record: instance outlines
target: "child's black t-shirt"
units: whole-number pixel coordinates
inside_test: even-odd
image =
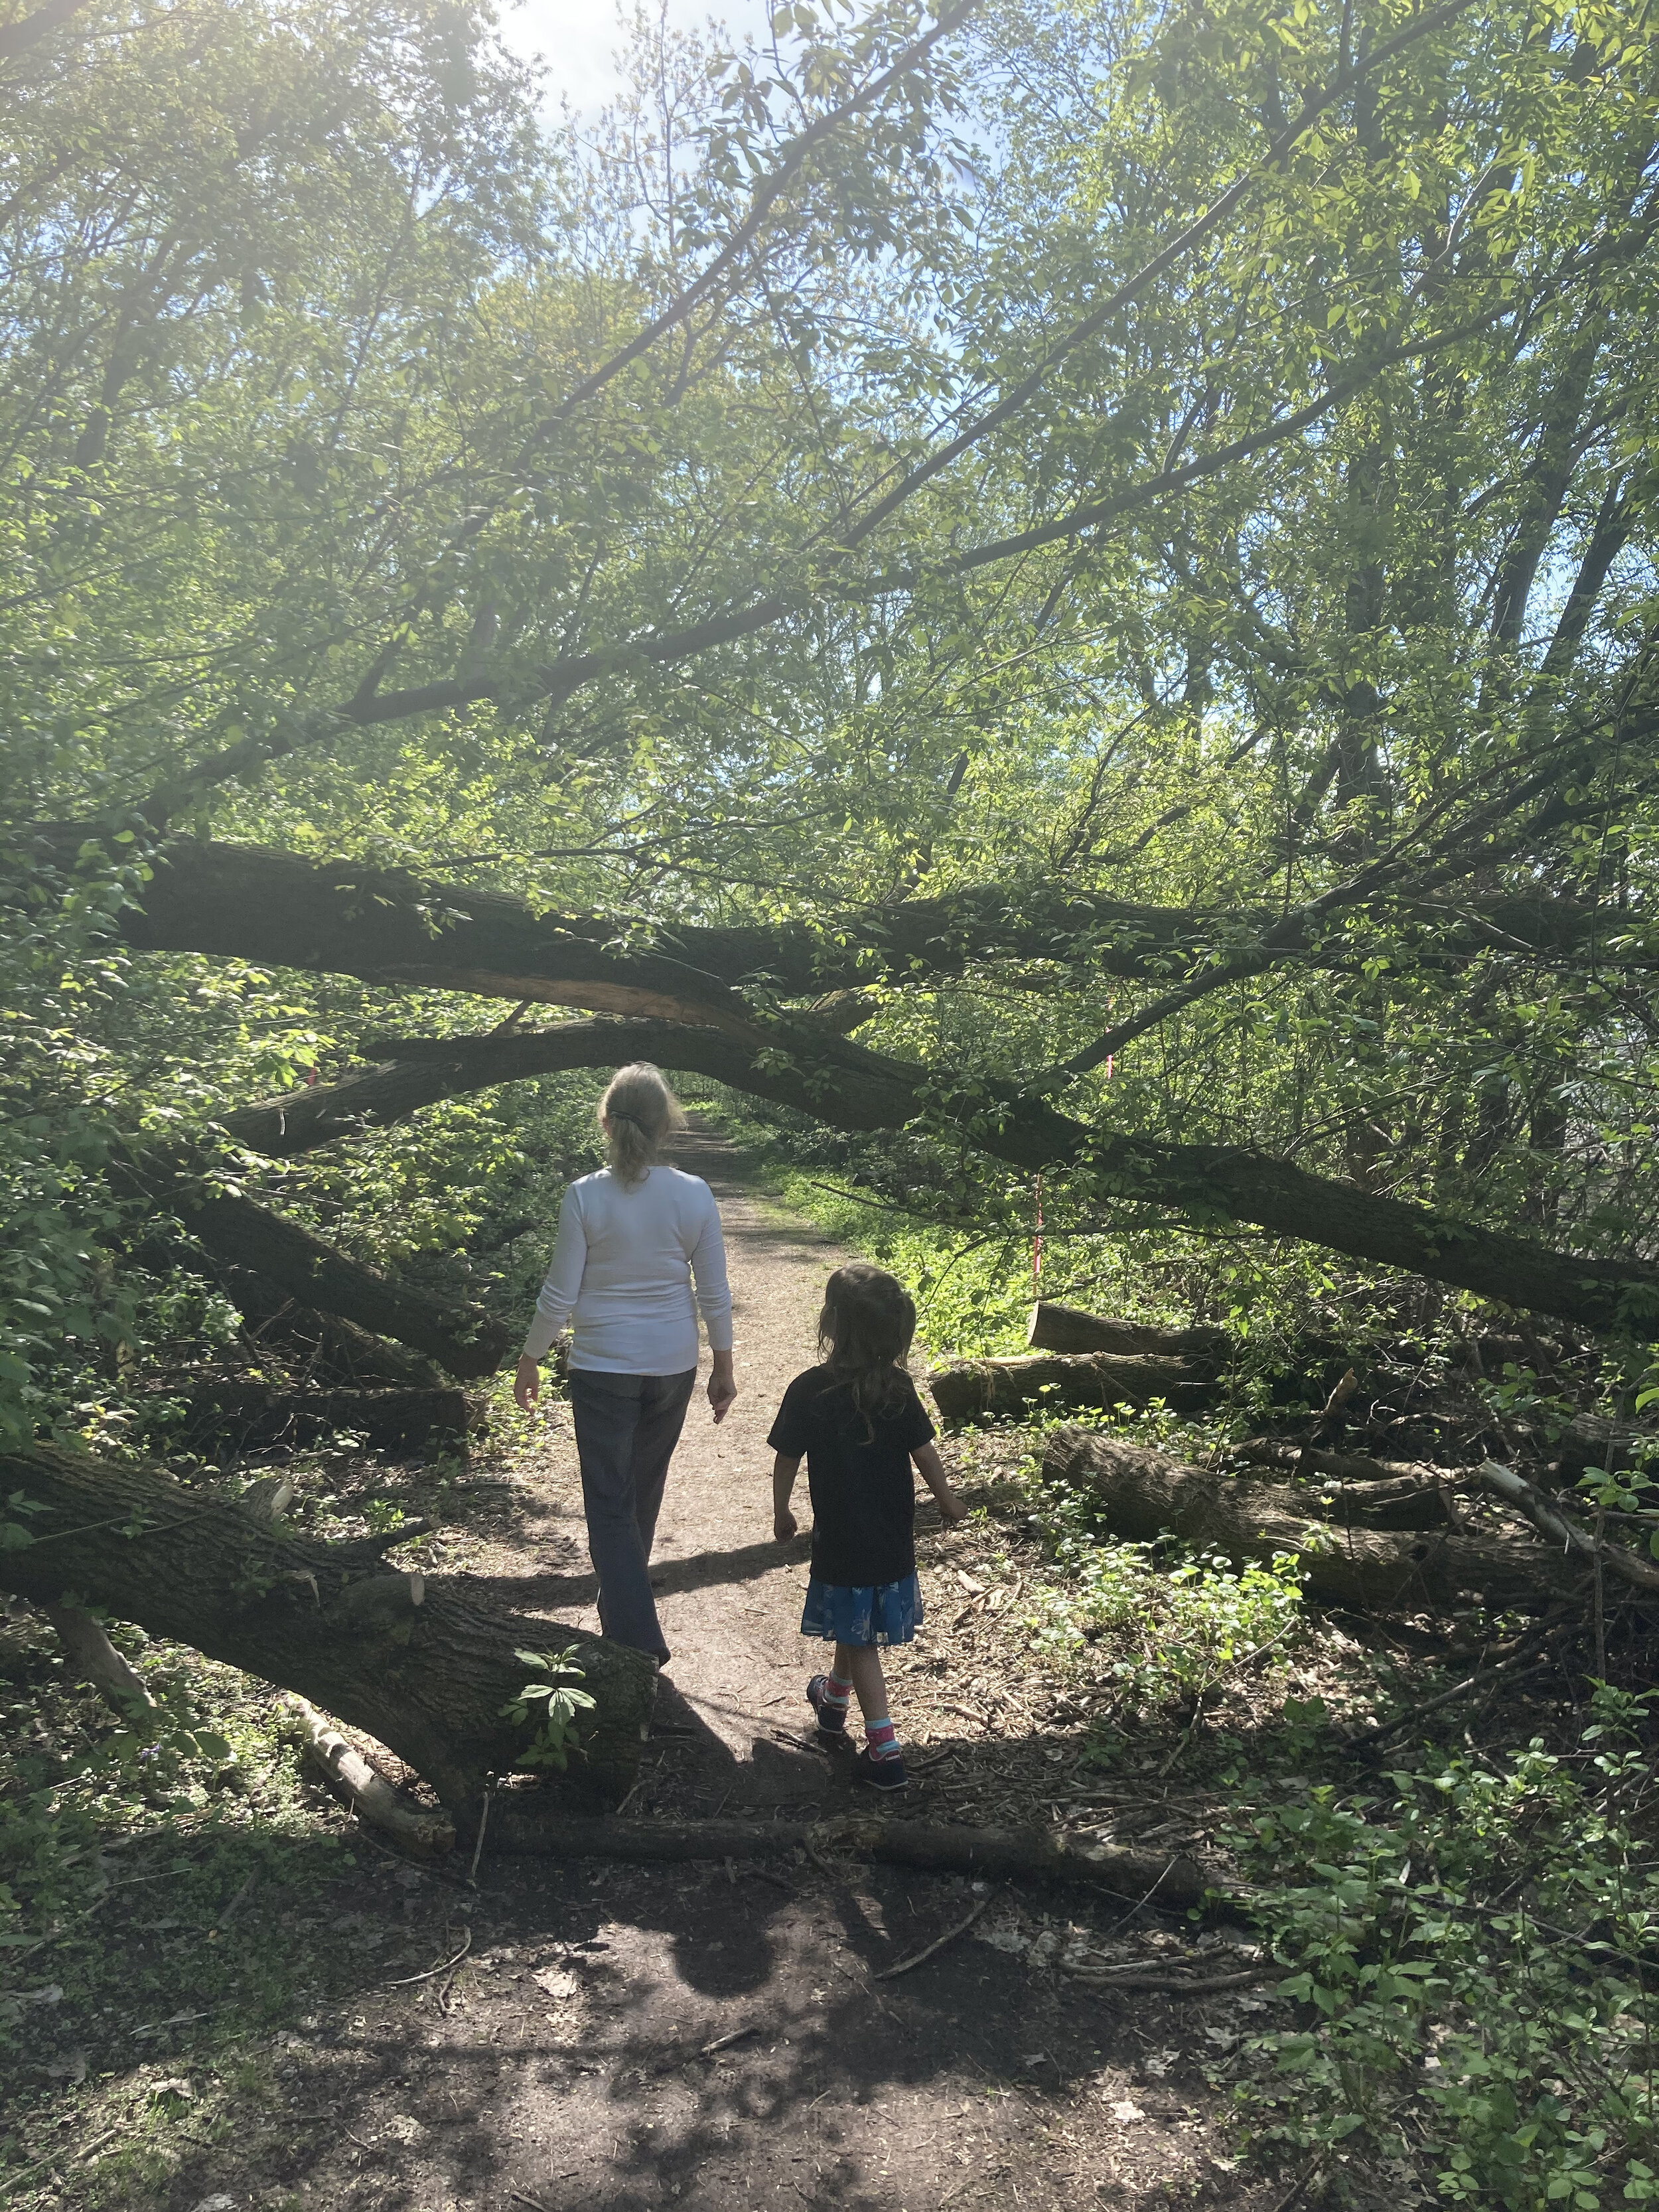
[[[798,1376],[787,1388],[768,1438],[769,1447],[787,1458],[806,1457],[813,1517],[811,1571],[817,1579],[834,1585],[856,1587],[901,1581],[915,1571],[914,1526],[915,1494],[910,1454],[934,1438],[935,1431],[909,1377],[902,1375],[890,1412],[866,1417],[854,1402],[851,1388],[820,1364]]]

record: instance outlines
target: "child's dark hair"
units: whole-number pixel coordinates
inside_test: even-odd
[[[820,1355],[831,1376],[849,1385],[854,1403],[869,1425],[874,1416],[892,1411],[903,1394],[903,1364],[914,1337],[916,1318],[914,1302],[894,1276],[866,1262],[851,1262],[836,1270],[828,1281],[818,1326]]]

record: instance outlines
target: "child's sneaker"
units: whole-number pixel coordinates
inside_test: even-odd
[[[811,1677],[806,1686],[805,1697],[816,1717],[817,1738],[821,1743],[838,1747],[845,1744],[847,1733],[847,1707],[830,1699],[829,1676],[822,1674]]]
[[[867,1747],[859,1750],[854,1762],[854,1779],[887,1791],[900,1790],[908,1786],[909,1778],[901,1756],[895,1754],[876,1759]]]

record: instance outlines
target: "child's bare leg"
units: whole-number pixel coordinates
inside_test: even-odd
[[[887,1694],[878,1645],[862,1645],[836,1644],[834,1670],[838,1677],[852,1683],[867,1727],[887,1719]]]

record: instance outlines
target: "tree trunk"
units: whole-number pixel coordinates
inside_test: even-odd
[[[1097,1316],[1062,1304],[1038,1299],[1032,1306],[1028,1333],[1029,1348],[1075,1355],[1098,1352],[1125,1356],[1158,1356],[1209,1364],[1212,1367],[1224,1362],[1232,1352],[1232,1340],[1224,1329],[1203,1326],[1177,1329]]]
[[[436,1364],[403,1346],[361,1328],[343,1316],[325,1314],[302,1305],[267,1279],[248,1270],[226,1266],[214,1269],[214,1280],[243,1316],[246,1334],[256,1349],[272,1344],[300,1357],[313,1380],[329,1385],[364,1389],[433,1389],[443,1387]],[[167,1264],[179,1263],[170,1254]]]
[[[413,1577],[386,1567],[379,1541],[330,1543],[300,1537],[224,1495],[185,1487],[151,1464],[116,1464],[41,1445],[0,1452],[0,1481],[46,1510],[29,1516],[30,1543],[0,1553],[0,1584],[40,1605],[86,1602],[291,1690],[386,1745],[431,1784],[461,1832],[476,1821],[484,1778],[512,1769],[527,1739],[501,1714],[527,1678],[519,1650],[568,1653],[597,1703],[557,1796],[580,1805],[618,1798],[635,1780],[654,1695],[654,1665],[633,1650],[492,1604],[462,1577]]]
[[[605,1858],[651,1863],[756,1859],[792,1850],[836,1850],[890,1864],[952,1871],[990,1880],[1030,1879],[1080,1885],[1161,1909],[1186,1910],[1220,1899],[1206,1869],[1186,1854],[1092,1844],[1049,1831],[996,1829],[853,1814],[816,1823],[756,1820],[615,1820],[540,1817],[507,1807],[491,1813],[486,1845],[513,1856]]]
[[[466,1395],[459,1389],[297,1390],[275,1389],[252,1382],[207,1382],[191,1394],[188,1437],[201,1449],[210,1440],[232,1450],[311,1443],[343,1431],[360,1435],[374,1448],[392,1450],[419,1447],[435,1437],[459,1448],[475,1421]]]
[[[1193,1411],[1214,1401],[1216,1382],[1192,1361],[1151,1355],[1118,1357],[1097,1352],[1085,1355],[1028,1354],[958,1363],[933,1371],[927,1381],[942,1416],[951,1423],[985,1417],[1018,1419],[1035,1407],[1142,1407],[1158,1398],[1179,1412]]]
[[[1492,1605],[1534,1607],[1578,1583],[1583,1574],[1541,1544],[1485,1540],[1449,1532],[1423,1536],[1334,1528],[1314,1519],[1302,1492],[1258,1487],[1083,1430],[1055,1431],[1042,1462],[1042,1480],[1087,1492],[1112,1534],[1127,1541],[1150,1542],[1166,1533],[1226,1555],[1237,1565],[1268,1562],[1276,1553],[1293,1556],[1310,1597],[1362,1611],[1390,1611],[1428,1606],[1445,1609],[1472,1595]]]
[[[153,1153],[116,1176],[118,1187],[131,1173],[147,1197],[169,1210],[214,1261],[230,1269],[252,1273],[301,1305],[343,1316],[369,1333],[394,1340],[436,1361],[452,1375],[471,1379],[498,1370],[513,1340],[513,1331],[479,1307],[455,1304],[392,1279],[350,1257],[295,1222],[283,1218],[244,1196],[218,1188]]]
[[[1469,1486],[1429,1467],[1393,1466],[1363,1455],[1338,1453],[1264,1438],[1237,1448],[1236,1455],[1297,1478],[1296,1496],[1305,1498],[1321,1517],[1342,1526],[1395,1529],[1425,1529],[1459,1526],[1451,1496],[1455,1488]]]

